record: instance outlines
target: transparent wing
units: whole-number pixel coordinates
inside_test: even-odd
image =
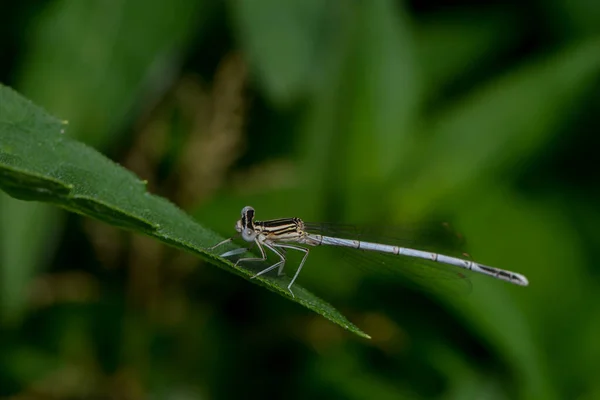
[[[393,280],[404,286],[421,291],[459,295],[467,295],[472,292],[472,285],[470,280],[463,272],[455,267],[415,258],[375,252],[345,248],[338,248],[341,253],[341,260],[355,268]]]
[[[466,241],[463,235],[458,232],[448,223],[428,221],[413,225],[356,226],[348,224],[326,223],[305,223],[305,227],[308,232],[334,237],[360,240],[378,243],[395,245],[399,246],[445,254],[461,258],[470,257],[466,250]]]
[[[340,252],[342,260],[351,266],[377,274],[382,274],[389,278],[396,279],[401,283],[417,289],[432,292],[442,292],[456,294],[469,294],[472,290],[471,282],[461,269],[453,266],[411,257],[341,247],[334,250]],[[415,226],[359,227],[351,225],[328,223],[308,223],[304,225],[308,232],[335,237],[359,240],[394,245],[449,255],[461,258],[470,258],[465,251],[465,242],[464,237],[453,230],[448,223],[431,223]]]

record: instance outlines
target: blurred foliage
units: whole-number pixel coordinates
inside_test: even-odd
[[[600,5],[585,0],[494,3],[422,1],[321,2],[316,0],[225,2],[178,0],[174,2],[27,0],[4,4],[0,19],[0,80],[69,123],[68,135],[87,143],[148,181],[149,191],[172,200],[204,225],[228,237],[243,205],[255,206],[259,219],[298,216],[307,220],[358,223],[418,224],[424,220],[450,221],[467,239],[469,253],[480,262],[526,274],[532,284],[522,289],[483,277],[470,277],[474,288],[469,296],[452,296],[408,288],[379,275],[349,268],[330,251],[313,252],[298,281],[333,305],[374,338],[370,341],[355,337],[321,317],[274,294],[202,264],[201,260],[148,238],[36,203],[18,201],[0,193],[0,395],[9,398],[196,398],[265,397],[554,399],[600,397],[600,305],[598,212],[600,170],[597,164],[600,95]]]

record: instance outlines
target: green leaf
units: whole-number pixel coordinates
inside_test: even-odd
[[[167,200],[146,192],[145,183],[132,173],[106,158],[95,150],[65,136],[65,124],[45,112],[9,88],[0,85],[0,187],[12,196],[24,200],[42,201],[58,205],[71,211],[98,219],[119,227],[146,234],[170,245],[196,254],[205,260],[226,270],[249,280],[254,272],[242,267],[236,267],[230,262],[204,250],[221,239],[217,235],[194,222],[190,217]],[[331,306],[298,285],[294,286],[294,298],[287,289],[289,278],[261,277],[251,281],[301,304],[354,333],[363,337],[369,337]]]
[[[415,38],[419,61],[423,77],[425,89],[435,95],[446,85],[453,80],[467,76],[477,71],[483,67],[488,67],[501,54],[515,44],[522,32],[511,14],[497,10],[487,8],[483,11],[477,12],[470,10],[434,13],[416,27]],[[508,25],[512,29],[505,29]]]
[[[52,257],[62,229],[62,217],[64,213],[48,212],[56,209],[44,203],[24,203],[9,197],[0,191],[0,250],[0,271],[1,315],[2,323],[11,324],[18,322],[26,308],[29,299],[27,295],[31,282],[37,271],[37,266],[44,265]]]
[[[303,169],[310,178],[311,192],[343,196],[349,210],[346,216],[356,221],[373,219],[373,215],[364,214],[382,211],[387,204],[376,210],[365,205],[381,200],[384,184],[403,158],[403,153],[413,124],[417,118],[418,107],[421,99],[421,81],[415,57],[414,41],[411,35],[410,22],[403,9],[395,2],[387,0],[374,2],[358,2],[345,9],[339,24],[337,42],[332,44],[327,64],[320,68],[329,74],[315,94],[306,130],[305,163]]]
[[[568,1],[552,0],[547,3],[547,12],[551,21],[553,22],[552,26],[553,30],[558,31],[559,34],[572,37],[592,37],[600,34],[600,9],[597,3],[586,0],[572,0]]]
[[[208,2],[200,2],[193,0],[176,0],[168,2],[149,2],[142,0],[117,0],[109,2],[97,1],[60,0],[48,3],[32,30],[17,89],[37,103],[46,106],[52,114],[68,116],[74,134],[80,140],[95,147],[105,147],[120,130],[125,122],[132,117],[132,110],[137,98],[143,97],[153,99],[157,92],[164,90],[165,79],[172,79],[172,73],[182,61],[180,54],[187,44],[197,36],[199,27],[206,27],[205,21],[211,18],[213,6]]]
[[[411,34],[409,18],[397,3],[390,0],[385,1],[365,2],[357,10],[354,42],[356,46],[352,54],[346,82],[350,84],[352,92],[346,94],[352,101],[346,101],[348,108],[340,112],[346,124],[342,140],[347,141],[345,159],[349,174],[356,176],[351,186],[361,185],[353,195],[358,195],[365,185],[371,186],[375,182],[381,182],[397,167],[399,160],[403,158],[403,149],[417,115],[421,92],[421,82],[419,70],[416,63],[414,41]],[[357,163],[360,158],[363,162]]]
[[[68,115],[70,127],[79,140],[96,147],[103,147],[112,142],[116,134],[122,131],[122,125],[132,118],[139,107],[136,98],[143,98],[142,106],[153,101],[155,94],[165,88],[165,79],[173,79],[172,72],[182,61],[180,53],[211,17],[215,5],[194,0],[175,0],[171,2],[146,2],[142,0],[90,1],[85,3],[75,0],[61,0],[45,4],[27,32],[28,38],[21,67],[17,71],[17,88],[34,101],[44,106],[57,115]],[[0,264],[3,322],[16,322],[25,306],[26,298],[23,294],[35,273],[45,267],[45,261],[52,258],[55,242],[63,228],[64,213],[46,204],[23,203],[3,195],[0,201],[0,214],[2,221],[0,228]]]
[[[435,157],[435,162],[422,163],[419,171],[405,168],[396,176],[396,182],[401,182],[392,195],[396,204],[403,204],[404,212],[419,213],[453,194],[462,193],[466,198],[473,195],[466,192],[466,188],[478,188],[472,183],[483,177],[494,177],[514,168],[533,154],[550,138],[555,135],[584,99],[590,86],[600,75],[600,41],[596,38],[569,46],[548,57],[533,61],[519,70],[496,79],[427,121],[426,130],[429,135],[422,135],[423,141],[413,151],[415,165],[426,155]]]
[[[231,7],[240,40],[246,49],[251,63],[264,87],[273,100],[287,102],[296,99],[314,83],[315,69],[319,56],[326,55],[327,36],[331,29],[327,19],[331,17],[328,3],[318,0],[291,0],[284,2],[277,0],[267,0],[258,2],[232,1]]]
[[[537,398],[552,399],[557,392],[554,381],[548,378],[552,369],[562,370],[569,355],[580,362],[580,358],[573,354],[574,348],[564,349],[559,345],[565,342],[581,340],[581,332],[579,328],[586,319],[579,314],[572,314],[568,320],[556,319],[556,315],[569,315],[577,306],[579,298],[575,296],[566,296],[549,309],[547,299],[542,298],[544,293],[558,293],[567,288],[577,288],[578,296],[585,298],[595,294],[584,272],[585,261],[568,220],[563,214],[551,212],[555,202],[549,199],[534,202],[508,188],[497,185],[490,185],[486,187],[477,187],[482,191],[476,203],[469,205],[469,213],[462,213],[461,224],[469,232],[474,233],[467,239],[479,258],[489,260],[490,265],[518,271],[530,278],[530,286],[526,288],[504,287],[482,277],[473,278],[473,282],[477,287],[469,300],[461,303],[454,301],[452,306],[469,321],[469,325],[481,333],[512,368],[514,376],[520,379],[521,398]],[[552,359],[562,359],[560,366],[554,366]],[[556,348],[550,356],[543,348]],[[536,339],[543,336],[546,344],[542,345]]]

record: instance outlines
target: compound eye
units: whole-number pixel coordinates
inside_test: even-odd
[[[247,236],[251,236],[253,232],[251,229],[246,229],[245,233]]]

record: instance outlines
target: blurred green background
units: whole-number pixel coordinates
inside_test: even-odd
[[[149,181],[149,189],[172,200],[206,226],[228,237],[243,205],[255,206],[258,219],[298,216],[313,221],[412,223],[434,219],[452,222],[467,239],[469,253],[479,262],[527,274],[531,286],[522,289],[485,277],[471,277],[473,289],[469,296],[433,295],[427,290],[412,290],[378,275],[348,268],[347,264],[310,258],[298,282],[333,305],[374,338],[369,341],[357,337],[293,302],[155,241],[42,204],[17,201],[0,192],[0,397],[15,399],[121,398],[126,399],[299,398],[600,399],[600,257],[599,210],[600,4],[588,0],[508,1],[339,1],[300,0],[278,1],[25,0],[2,3],[0,18],[0,80],[69,123],[69,135],[92,146]]]

